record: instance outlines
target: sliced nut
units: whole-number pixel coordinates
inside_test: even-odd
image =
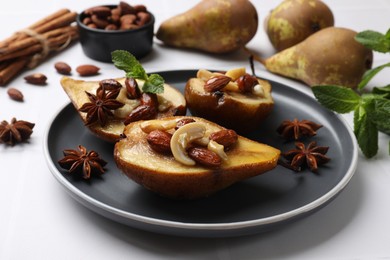
[[[224,88],[231,80],[231,78],[227,76],[221,75],[217,75],[219,76],[214,76],[207,80],[204,86],[205,91],[209,92],[213,92],[218,91]]]
[[[76,70],[79,74],[81,76],[88,76],[97,75],[100,69],[100,68],[94,65],[87,64],[85,65],[81,65],[76,68]]]
[[[214,152],[215,153],[223,160],[226,161],[228,160],[228,156],[226,154],[224,150],[224,146],[212,140],[210,140],[207,146],[207,149]]]
[[[150,120],[142,122],[140,125],[140,127],[144,133],[149,133],[155,130],[159,130],[166,131],[172,129],[176,127],[177,123],[175,119],[171,119],[173,120],[154,120],[150,121]]]
[[[69,75],[71,72],[71,68],[67,63],[63,62],[56,62],[54,66],[57,72],[64,75]]]
[[[262,97],[264,97],[265,94],[263,86],[264,85],[258,84],[254,86],[253,89],[252,93],[257,96]]]
[[[246,69],[243,67],[239,68],[236,68],[228,70],[225,74],[227,76],[231,78],[233,82],[234,81],[235,81],[240,77],[246,74]]]
[[[170,143],[172,136],[171,134],[165,131],[159,130],[152,130],[147,136],[147,141],[152,149],[157,152],[162,153],[169,153],[171,152]]]
[[[15,100],[16,101],[22,102],[24,98],[22,92],[17,89],[13,88],[9,88],[7,91],[7,93],[11,99]]]
[[[210,167],[217,167],[221,165],[221,158],[214,152],[205,148],[195,147],[193,147],[188,150],[188,154],[190,158],[191,158],[198,163],[205,166]]]
[[[222,145],[226,148],[228,148],[233,145],[237,142],[238,137],[237,133],[233,130],[229,129],[224,129],[219,131],[211,133],[209,137],[210,139],[211,140],[217,142],[217,143]]]
[[[44,74],[40,73],[33,73],[35,74],[28,75],[24,77],[27,83],[37,85],[42,85],[46,84],[47,77]]]
[[[196,162],[188,156],[186,150],[189,144],[195,140],[201,138],[205,135],[206,129],[202,123],[194,122],[193,123],[189,123],[181,127],[175,131],[171,139],[170,144],[171,150],[174,157],[177,161],[185,165],[191,166],[196,164]]]

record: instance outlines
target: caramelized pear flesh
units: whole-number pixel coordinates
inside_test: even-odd
[[[265,67],[271,72],[302,81],[310,86],[319,85],[337,85],[354,88],[358,85],[361,80],[363,75],[372,65],[373,55],[372,51],[357,42],[354,38],[357,33],[350,29],[334,27],[329,27],[315,33],[302,42],[278,53],[266,59],[264,62]]]
[[[123,88],[121,96],[124,103],[126,103],[124,107],[114,111],[113,112],[115,116],[110,118],[108,123],[104,126],[102,126],[97,123],[92,124],[87,126],[90,131],[100,138],[110,142],[116,142],[120,137],[123,132],[125,126],[124,123],[124,119],[130,111],[139,105],[139,101],[123,98],[125,92],[125,88]],[[80,112],[79,110],[85,103],[90,102],[86,93],[86,92],[94,94],[99,87],[99,81],[90,81],[76,80],[69,77],[63,77],[61,80],[61,85],[75,107],[85,125],[86,123],[86,113]],[[186,102],[183,95],[178,90],[167,84],[165,84],[163,93],[158,95],[159,100],[164,100],[167,104],[171,104],[169,108],[163,111],[158,112],[156,118],[166,117],[174,115],[184,115],[186,112]],[[115,79],[125,87],[125,78]],[[140,86],[144,81],[137,80]]]
[[[261,123],[273,110],[274,102],[271,94],[272,90],[271,84],[267,80],[258,79],[259,84],[262,88],[263,94],[260,96],[248,92],[244,93],[233,91],[229,91],[209,92],[204,90],[205,82],[202,78],[190,78],[187,82],[184,95],[189,109],[193,115],[202,117],[228,128],[233,129],[241,133],[247,133],[255,129],[260,127]]]
[[[192,199],[208,196],[237,182],[259,175],[276,167],[280,151],[270,146],[253,141],[239,135],[236,144],[230,149],[226,151],[228,159],[221,164],[218,168],[210,168],[198,164],[191,166],[180,163],[170,154],[162,154],[154,151],[149,145],[146,139],[147,135],[141,128],[142,121],[138,121],[125,126],[124,133],[126,137],[115,143],[114,158],[119,169],[132,180],[150,190],[165,197],[180,199]],[[173,119],[178,120],[185,118],[190,118],[205,125],[207,131],[214,132],[225,128],[214,123],[201,118],[193,117],[173,117],[171,118],[163,118],[162,121],[168,121]]]

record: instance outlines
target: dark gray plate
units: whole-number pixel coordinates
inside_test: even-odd
[[[177,201],[160,197],[133,182],[120,173],[113,160],[113,145],[100,140],[90,133],[84,126],[74,108],[71,104],[66,105],[55,117],[49,125],[45,140],[45,153],[49,168],[55,177],[75,199],[94,211],[115,221],[145,230],[162,233],[187,236],[213,236],[217,237],[243,235],[259,232],[278,227],[291,221],[302,217],[327,204],[346,186],[355,171],[357,163],[357,146],[353,134],[345,121],[340,117],[322,107],[311,97],[290,87],[272,81],[275,106],[271,116],[253,133],[249,137],[285,151],[294,147],[294,142],[286,142],[276,134],[276,129],[283,120],[296,118],[312,120],[323,125],[316,136],[303,142],[315,140],[317,144],[331,147],[327,154],[332,160],[319,169],[318,175],[307,170],[300,173],[296,173],[280,166],[269,172],[236,184],[208,198],[191,201]],[[108,162],[107,171],[99,178],[92,178],[89,182],[75,178],[60,168],[57,161],[63,157],[62,150],[67,149],[76,149],[79,144],[96,151]],[[195,70],[157,72],[170,84],[183,91],[187,79],[197,74]]]

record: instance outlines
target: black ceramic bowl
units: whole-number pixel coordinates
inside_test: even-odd
[[[155,17],[149,12],[148,12],[151,16],[150,21],[141,27],[136,29],[126,30],[108,30],[91,28],[82,23],[83,20],[87,15],[83,12],[77,16],[77,24],[79,28],[79,35],[82,48],[85,55],[95,60],[106,62],[111,62],[111,52],[117,50],[125,50],[130,52],[138,59],[139,59],[145,56],[151,51],[153,43]],[[114,8],[114,5],[107,5],[107,7]]]

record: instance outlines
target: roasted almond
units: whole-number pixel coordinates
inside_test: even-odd
[[[127,117],[124,121],[125,126],[126,125],[132,122],[138,121],[141,120],[146,120],[154,118],[157,112],[157,110],[147,105],[141,105],[132,110],[132,111]]]
[[[87,64],[85,65],[81,65],[76,68],[76,70],[79,74],[81,76],[88,76],[97,75],[100,69],[100,68],[94,65]]]
[[[133,78],[126,78],[125,83],[126,88],[127,92],[127,97],[130,99],[137,99],[141,97],[141,92],[138,86],[138,85],[137,81]]]
[[[209,139],[214,141],[218,143],[219,144],[224,146],[224,148],[227,148],[233,145],[237,142],[238,137],[237,133],[233,130],[229,129],[224,129],[210,134]]]
[[[22,102],[24,98],[22,92],[17,89],[13,88],[9,88],[7,91],[7,93],[11,99],[15,100],[16,101]]]
[[[63,62],[56,62],[54,66],[57,72],[64,75],[69,75],[71,72],[71,68],[67,63]]]
[[[204,86],[204,90],[208,92],[213,92],[218,91],[225,87],[231,80],[231,78],[227,76],[221,75],[216,75],[218,76],[214,76],[207,80]]]
[[[216,153],[205,148],[197,147],[193,147],[189,149],[188,150],[188,156],[198,163],[205,166],[210,167],[217,167],[221,165],[222,161],[221,159]]]
[[[103,79],[105,80],[101,80],[99,83],[100,86],[104,87],[105,90],[111,90],[118,89],[122,88],[122,84],[116,80],[114,79]]]
[[[160,130],[152,130],[147,136],[147,141],[152,149],[157,152],[162,153],[169,153],[171,152],[170,143],[172,136],[170,133]]]
[[[42,85],[46,84],[47,77],[43,74],[41,73],[36,73],[25,76],[24,79],[25,79],[27,83],[37,85]]]

